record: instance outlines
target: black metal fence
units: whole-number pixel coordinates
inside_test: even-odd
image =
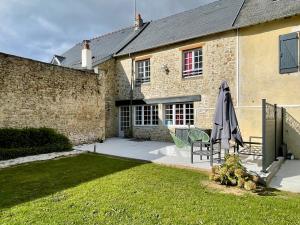
[[[263,158],[262,167],[265,172],[269,166],[277,159],[277,157],[282,155],[281,147],[283,143],[283,117],[284,109],[274,104],[267,103],[266,99],[262,99],[262,128],[263,144],[262,148]]]

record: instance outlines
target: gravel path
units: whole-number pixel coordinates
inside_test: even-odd
[[[42,161],[49,160],[61,157],[71,156],[78,155],[84,153],[84,151],[81,151],[75,150],[73,151],[65,152],[61,152],[45,154],[30,156],[13,159],[10,160],[0,161],[0,169],[6,168],[9,167],[26,163],[38,161]]]

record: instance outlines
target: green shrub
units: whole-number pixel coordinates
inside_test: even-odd
[[[210,177],[211,180],[219,183],[222,185],[233,186],[237,186],[240,188],[244,188],[247,190],[254,190],[256,189],[256,185],[259,181],[259,177],[258,176],[249,174],[246,169],[242,165],[242,164],[238,155],[226,155],[225,157],[225,161],[222,165],[218,166],[214,166],[212,169],[212,173]]]
[[[54,130],[49,128],[29,128],[21,129],[5,128],[0,130],[0,160],[4,160],[33,155],[55,152],[69,151],[72,150],[72,145],[67,137],[63,135],[58,133]]]

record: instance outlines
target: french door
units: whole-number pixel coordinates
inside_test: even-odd
[[[120,137],[124,137],[127,130],[128,131],[130,128],[130,107],[128,106],[121,106],[119,110],[119,135]]]

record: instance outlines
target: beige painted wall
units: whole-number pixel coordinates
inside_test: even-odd
[[[269,102],[275,104],[283,105],[296,121],[300,121],[300,93],[299,89],[300,83],[300,73],[282,74],[279,73],[279,36],[293,32],[300,31],[300,17],[298,16],[263,24],[241,29],[240,32],[240,89],[239,96],[240,102],[239,116],[242,130],[247,136],[252,135],[261,135],[261,126],[256,126],[258,120],[261,120],[261,115],[258,113],[253,113],[253,111],[260,111],[261,99],[265,98]],[[289,150],[293,151],[296,156],[300,159],[300,131],[297,136],[288,125],[286,126],[285,135]]]
[[[232,88],[233,98],[235,102],[236,85],[235,81],[236,67],[236,35],[234,30],[216,35],[182,43],[135,55],[132,57],[150,56],[151,72],[151,82],[134,88],[134,99],[143,99],[162,98],[178,96],[201,95],[203,100],[194,103],[196,119],[195,126],[203,128],[208,128],[212,126],[212,119],[218,93],[218,89],[222,80],[226,79]],[[191,78],[182,78],[182,52],[179,48],[197,43],[203,43],[203,75]],[[118,58],[116,63],[118,87],[118,99],[124,100],[130,98],[131,59],[128,57]],[[168,128],[163,125],[163,114],[161,111],[160,116],[160,126],[156,127],[135,127],[135,131],[136,136],[143,136],[153,139],[169,139]],[[165,63],[171,71],[167,75],[161,68]],[[159,110],[163,110],[162,104]],[[171,130],[175,127],[169,127]]]

